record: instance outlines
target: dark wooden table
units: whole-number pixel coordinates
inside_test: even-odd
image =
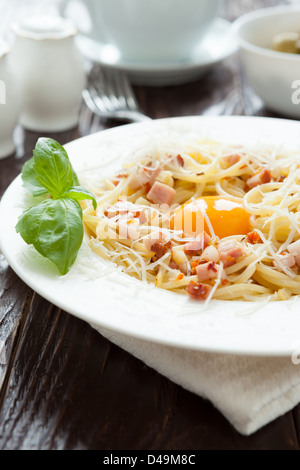
[[[27,287],[13,272],[0,254],[0,450],[132,450],[289,449],[300,449],[300,406],[248,438],[239,435],[219,412],[208,402],[184,390],[106,340],[85,323],[52,305]],[[143,112],[154,118],[210,113],[271,115],[265,108],[255,108],[246,102],[237,57],[233,57],[216,67],[200,80],[180,86],[155,88],[139,86],[134,88]],[[39,134],[17,129],[18,146],[16,154],[0,162],[0,196],[19,173],[24,163],[30,156]],[[285,2],[273,0],[224,1],[223,16],[231,21],[249,10]],[[83,135],[121,124],[95,119],[89,127],[82,120],[78,128],[59,134],[48,134],[63,144]],[[5,231],[5,222],[1,221],[0,229]]]

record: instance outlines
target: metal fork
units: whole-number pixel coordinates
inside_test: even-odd
[[[96,64],[91,70],[89,75],[87,88],[83,90],[82,95],[85,102],[91,112],[101,117],[113,119],[123,120],[131,122],[138,122],[152,120],[140,111],[140,110],[130,83],[127,76],[124,72],[114,69],[105,68]]]

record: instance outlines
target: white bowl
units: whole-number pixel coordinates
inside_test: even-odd
[[[294,54],[277,52],[270,49],[273,38],[276,34],[284,32],[300,32],[300,6],[281,6],[277,7],[266,8],[244,15],[236,20],[233,27],[239,44],[241,61],[248,84],[264,102],[267,108],[278,113],[295,118],[300,118],[300,55]]]

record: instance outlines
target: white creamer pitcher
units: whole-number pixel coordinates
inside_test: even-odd
[[[29,130],[55,132],[63,131],[75,127],[78,122],[81,94],[85,84],[84,60],[74,41],[76,29],[70,21],[54,16],[36,17],[28,18],[17,24],[12,24],[12,29],[15,35],[15,41],[12,48],[12,63],[20,84],[22,95],[22,111],[20,121],[23,126]]]
[[[18,121],[20,109],[20,96],[17,84],[8,59],[10,50],[7,45],[1,41],[0,44],[0,159],[8,156],[14,153],[15,149],[15,144],[13,138],[13,133]]]

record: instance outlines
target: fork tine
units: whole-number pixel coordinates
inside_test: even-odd
[[[90,90],[85,89],[82,91],[82,95],[84,99],[84,100],[88,107],[93,113],[98,114],[99,112],[99,111],[96,106],[94,101],[92,98]]]
[[[128,79],[127,75],[122,71],[109,68],[103,68],[100,72],[102,79],[102,87],[104,83],[106,85],[106,89],[104,92],[117,107],[117,105],[121,106],[126,107],[134,111],[138,111],[139,107],[136,100],[131,86]]]
[[[122,88],[124,95],[125,98],[130,109],[137,111],[139,108],[138,104],[135,97],[130,83],[127,77],[123,72],[120,77],[120,78],[122,82]]]
[[[96,104],[98,105],[103,112],[107,110],[111,112],[115,109],[116,103],[111,102],[111,97],[112,93],[108,82],[102,70],[99,67],[99,71],[97,75],[91,75],[90,82],[90,91]]]
[[[89,107],[85,106],[82,105],[80,109],[80,121],[79,119],[80,124],[81,134],[85,135],[89,133],[92,126],[93,121],[95,117],[95,113],[92,112]]]
[[[122,93],[119,86],[117,78],[117,74],[113,70],[109,69],[104,69],[103,72],[104,80],[103,80],[106,85],[106,93],[112,103],[115,107],[125,107],[126,105],[126,101],[122,97]]]
[[[137,122],[140,121],[152,120],[141,112],[135,99],[134,94],[126,74],[118,70],[111,68],[104,68],[99,65],[94,65],[89,75],[88,86],[84,91],[82,95],[86,104],[91,111],[99,116],[112,117],[124,120]]]
[[[126,98],[125,98],[120,81],[119,76],[119,72],[116,73],[116,71],[111,69],[106,69],[106,77],[111,86],[110,93],[111,91],[111,99],[115,99],[116,100],[118,105],[124,108],[127,106]]]

